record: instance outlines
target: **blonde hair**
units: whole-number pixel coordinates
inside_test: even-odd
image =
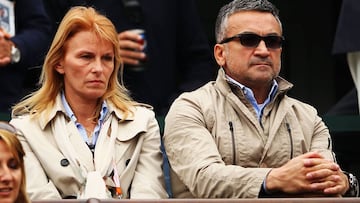
[[[30,203],[26,190],[26,178],[24,164],[24,159],[25,153],[21,144],[17,137],[18,133],[20,135],[21,132],[11,125],[5,122],[1,121],[0,122],[0,142],[3,141],[13,155],[20,167],[22,178],[21,176],[20,188],[19,193],[15,202],[16,203]]]
[[[126,116],[129,112],[131,114],[130,107],[136,103],[129,96],[126,88],[124,87],[122,78],[123,76],[123,66],[119,52],[120,48],[116,29],[110,20],[103,15],[97,12],[93,7],[74,6],[66,14],[60,24],[45,59],[39,82],[42,86],[38,90],[27,96],[20,102],[13,107],[13,115],[19,115],[29,113],[33,116],[38,117],[40,112],[44,112],[48,115],[55,103],[57,94],[63,89],[64,83],[63,75],[59,74],[55,69],[59,62],[65,56],[65,46],[69,39],[77,33],[83,31],[92,31],[101,38],[113,44],[114,50],[114,71],[110,77],[107,92],[100,98],[99,105],[105,100],[112,102],[116,107],[123,111]],[[120,77],[120,83],[118,78],[118,77]]]

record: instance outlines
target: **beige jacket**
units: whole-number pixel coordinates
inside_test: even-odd
[[[258,196],[262,184],[267,174],[271,168],[281,166],[294,157],[309,151],[320,151],[327,159],[334,159],[332,151],[331,140],[328,129],[313,107],[285,95],[292,85],[280,77],[276,79],[279,85],[279,89],[273,101],[266,107],[260,124],[252,107],[240,89],[226,82],[224,70],[220,68],[216,82],[211,82],[192,92],[182,94],[173,104],[165,119],[164,143],[171,167],[177,173],[172,173],[172,185],[174,196],[185,198],[195,197],[202,198],[254,198]]]
[[[67,117],[61,102],[60,96],[58,96],[56,105],[47,120],[43,114],[38,120],[32,119],[27,115],[17,117],[12,119],[11,123],[22,131],[24,136],[20,138],[26,152],[25,161],[27,180],[27,190],[32,200],[39,199],[58,199],[70,196],[76,196],[84,183],[84,179],[78,166],[69,165],[68,159],[58,145],[54,136],[56,134],[53,130],[57,119],[65,118],[66,126],[61,135],[68,136],[70,141],[83,165],[90,171],[94,170],[94,163],[92,154],[85,142],[82,139],[74,123]],[[143,106],[138,106],[134,109],[134,115],[127,118],[122,122],[123,116],[121,112],[114,108],[112,104],[108,102],[109,110],[109,114],[104,123],[104,127],[108,121],[115,126],[111,126],[111,131],[106,132],[108,135],[105,140],[109,139],[111,133],[116,133],[115,146],[115,154],[116,164],[120,178],[120,183],[124,194],[124,198],[147,198],[154,199],[167,197],[164,187],[164,183],[162,169],[162,155],[160,149],[160,137],[158,124],[154,116],[153,111]],[[103,157],[102,152],[95,149],[95,156]],[[106,176],[110,176],[114,165],[110,165]],[[110,183],[111,178],[107,178]]]

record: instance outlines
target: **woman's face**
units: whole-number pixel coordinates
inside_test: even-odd
[[[77,97],[81,100],[90,101],[96,100],[106,93],[108,86],[109,79],[114,69],[114,49],[111,42],[100,39],[95,33],[88,31],[80,31],[67,41],[64,47],[64,57],[57,66],[56,69],[60,74],[63,74],[64,78],[65,94],[68,99]]]
[[[20,165],[20,163],[18,163],[13,155],[5,144],[3,140],[0,140],[0,202],[3,203],[11,203],[15,202],[18,196],[20,189],[21,182],[22,176]]]

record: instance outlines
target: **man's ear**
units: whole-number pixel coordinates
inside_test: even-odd
[[[64,70],[63,66],[60,62],[56,65],[55,69],[58,73],[63,74],[64,74]]]
[[[214,49],[214,56],[219,66],[224,66],[226,59],[225,50],[224,50],[225,48],[223,44],[215,44]]]

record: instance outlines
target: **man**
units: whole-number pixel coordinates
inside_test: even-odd
[[[216,81],[211,82],[192,92],[182,94],[172,105],[165,121],[164,143],[173,172],[173,192],[175,197],[186,198],[234,198],[279,197],[340,196],[351,194],[355,196],[358,190],[357,183],[352,174],[344,173],[336,163],[332,148],[331,138],[327,128],[312,106],[291,98],[285,94],[293,85],[279,76],[283,38],[281,24],[276,7],[266,0],[236,0],[224,6],[219,12],[215,30],[217,43],[214,47],[215,58],[220,67]]]

